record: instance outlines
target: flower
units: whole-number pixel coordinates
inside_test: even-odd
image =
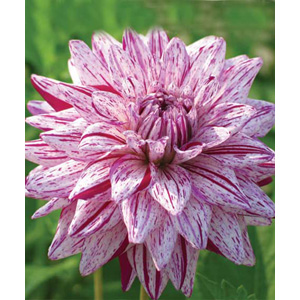
[[[81,252],[80,272],[84,277],[117,256],[120,261],[123,290],[128,290],[136,275],[151,298],[158,299],[169,280],[187,296],[191,296],[199,250],[206,249],[219,253],[237,264],[254,265],[255,259],[247,232],[247,225],[269,225],[274,217],[274,204],[259,187],[269,182],[274,172],[274,152],[259,140],[271,129],[274,123],[274,105],[264,101],[249,99],[248,94],[253,81],[262,65],[260,57],[251,59],[244,55],[225,60],[225,42],[222,38],[209,36],[187,46],[177,37],[170,39],[163,30],[153,29],[145,37],[131,30],[125,30],[122,44],[106,33],[93,34],[91,50],[83,41],[70,41],[71,58],[68,67],[74,84],[64,83],[36,75],[32,75],[32,84],[46,101],[30,101],[27,107],[34,116],[27,118],[27,123],[41,130],[40,139],[26,143],[26,158],[40,165],[29,174],[26,181],[26,194],[30,197],[49,201],[35,213],[33,218],[44,216],[56,209],[62,209],[57,231],[49,250],[49,259],[59,259]]]

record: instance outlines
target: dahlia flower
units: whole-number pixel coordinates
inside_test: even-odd
[[[128,290],[136,276],[152,299],[158,299],[169,280],[188,297],[192,292],[196,266],[200,250],[207,249],[220,254],[237,264],[252,266],[255,260],[247,232],[247,225],[269,225],[274,217],[274,204],[259,187],[269,182],[274,172],[274,152],[259,140],[272,128],[274,121],[274,105],[268,102],[248,98],[250,87],[262,64],[262,58],[249,58],[244,55],[225,60],[225,40],[211,35],[187,46],[177,37],[170,39],[162,29],[153,29],[145,37],[131,30],[125,30],[122,44],[106,33],[95,33],[92,38],[92,51],[83,41],[73,40],[69,43],[71,55],[68,65],[73,84],[66,83],[35,75],[32,76],[32,84],[46,101],[30,101],[27,108],[34,115],[25,120],[31,125],[43,131],[38,140],[26,142],[26,158],[39,165],[27,176],[26,193],[28,197],[46,200],[46,204],[34,214],[33,218],[42,217],[57,209],[62,209],[54,239],[49,249],[49,258],[54,260],[81,253],[80,272],[84,277],[114,258],[119,257],[123,290]]]

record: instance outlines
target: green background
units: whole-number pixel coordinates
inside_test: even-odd
[[[227,58],[245,53],[251,57],[260,56],[264,59],[264,65],[252,88],[250,96],[257,99],[263,99],[274,102],[274,2],[264,1],[220,1],[214,2],[192,1],[136,1],[108,0],[104,1],[80,0],[26,0],[26,101],[41,98],[30,85],[30,74],[35,73],[60,80],[70,82],[67,66],[69,56],[68,43],[69,39],[81,39],[90,45],[93,31],[103,29],[121,41],[123,29],[129,26],[141,33],[146,33],[151,26],[159,25],[166,29],[171,37],[177,35],[188,44],[206,35],[214,35],[223,36],[227,42]],[[215,254],[203,250],[200,254],[194,291],[192,298],[196,300],[211,299],[274,299],[274,238],[274,223],[271,227],[249,228],[250,237],[257,259],[255,267],[238,266]],[[31,220],[31,214],[45,203],[40,200],[26,199],[26,299],[93,299],[93,276],[82,278],[78,270],[80,254],[60,261],[50,261],[47,257],[47,250],[55,233],[59,212],[55,212],[48,216],[37,220]],[[135,281],[130,291],[126,293],[121,292],[120,275],[118,261],[115,260],[104,266],[104,299],[139,299],[139,282]],[[182,299],[186,298],[169,283],[160,299]],[[26,140],[38,138],[39,131],[26,125]],[[274,149],[274,128],[263,141]],[[274,182],[263,189],[274,201]],[[26,175],[36,165],[26,161]],[[26,108],[26,116],[30,115]]]

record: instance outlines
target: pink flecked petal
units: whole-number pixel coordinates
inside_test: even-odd
[[[79,199],[88,200],[96,197],[98,202],[99,200],[106,201],[110,200],[111,196],[111,190],[110,192],[111,185],[109,175],[110,168],[113,163],[119,156],[112,157],[108,156],[101,159],[93,161],[92,163],[88,164],[79,177],[75,187],[70,195],[70,199],[76,200]]]
[[[113,201],[99,202],[101,201],[92,201],[78,200],[76,209],[74,217],[71,223],[69,229],[69,235],[77,237],[86,237],[91,235],[95,233],[105,232],[111,229],[121,221],[121,215],[117,206]]]
[[[254,266],[255,264],[255,257],[248,234],[247,225],[244,219],[244,217],[240,216],[239,215],[238,220],[239,224],[242,235],[242,239],[245,256],[245,257],[242,263],[244,265],[250,266]]]
[[[82,249],[82,255],[80,263],[80,272],[82,276],[86,276],[92,273],[105,264],[117,253],[123,248],[124,251],[126,247],[123,246],[128,243],[127,238],[127,233],[126,228],[122,222],[120,223],[108,231],[102,232],[96,232],[95,234],[91,235],[84,240],[84,245]]]
[[[160,75],[160,80],[164,81],[164,86],[167,87],[173,82],[177,87],[180,87],[189,68],[189,57],[186,51],[185,45],[181,40],[177,38],[173,38],[168,44],[162,56],[162,72]]]
[[[235,102],[244,103],[247,99],[251,86],[255,78],[263,63],[261,58],[252,58],[254,59],[242,60],[239,63],[229,67],[225,70],[224,70],[220,79],[221,84],[221,88],[215,101],[218,102]]]
[[[169,261],[175,245],[178,235],[174,226],[170,218],[166,216],[165,220],[160,226],[150,233],[146,240],[146,244],[149,251],[156,267],[159,271],[165,268]]]
[[[131,130],[126,130],[128,131],[124,131],[123,133],[126,138],[126,143],[129,149],[139,156],[143,157],[145,156],[145,152],[144,154],[146,147],[145,149],[146,141],[143,139],[142,139],[140,135],[135,132]]]
[[[105,122],[99,122],[94,124],[93,124],[88,127],[87,128],[82,135],[80,143],[79,148],[83,150],[88,150],[104,152],[113,150],[118,149],[122,149],[126,147],[125,142],[125,137],[122,132],[123,131],[121,127],[112,125]]]
[[[203,147],[202,143],[195,142],[191,142],[186,144],[180,149],[179,150],[177,146],[174,146],[174,149],[176,153],[172,162],[174,164],[180,164],[193,158],[199,155],[202,151]]]
[[[172,216],[171,219],[176,228],[181,235],[194,247],[198,249],[205,249],[207,244],[208,234],[209,225],[211,217],[211,207],[204,202],[202,202],[193,197],[191,198],[182,212],[176,216]]]
[[[169,38],[166,32],[163,30],[159,28],[155,28],[155,29],[150,30],[147,35],[148,41],[148,46],[153,56],[156,60],[159,60],[161,57],[163,53],[169,42]]]
[[[230,168],[223,165],[217,160],[207,155],[202,154],[202,155],[184,164],[184,168],[189,171],[191,177],[193,194],[198,199],[214,205],[220,205],[232,208],[249,208],[248,200],[245,195],[244,195],[233,170]]]
[[[258,137],[262,137],[266,135],[271,129],[274,125],[275,119],[275,105],[272,103],[260,100],[248,99],[247,99],[245,103],[252,106],[256,109],[256,112],[245,125],[241,132],[246,134],[249,136]]]
[[[150,168],[146,162],[142,159],[135,155],[127,154],[120,158],[111,166],[110,173],[110,177],[112,189],[112,198],[116,201],[120,201],[125,199],[129,197],[133,194],[141,191],[147,188],[151,181],[152,177],[151,173]]]
[[[44,131],[49,130],[56,129],[62,126],[74,121],[79,118],[80,118],[80,116],[74,108],[70,108],[62,111],[54,112],[47,114],[41,114],[29,117],[26,120],[27,123],[32,126],[39,129]]]
[[[229,130],[223,127],[209,126],[207,127],[202,127],[193,139],[193,140],[200,141],[203,145],[203,150],[206,150],[210,148],[215,147],[221,144],[227,140],[230,136]]]
[[[127,253],[124,253],[118,257],[119,259],[120,266],[121,272],[121,277],[122,289],[124,292],[129,290],[133,282],[136,277],[136,273],[133,268],[132,268],[127,256]]]
[[[181,289],[186,296],[190,297],[192,293],[195,275],[196,267],[198,259],[199,254],[199,250],[193,248],[185,241],[183,237],[178,236],[176,244],[170,260],[167,269],[167,273],[174,286],[177,290]]]
[[[102,121],[108,122],[112,124],[123,124],[128,122],[128,119],[126,103],[124,99],[118,95],[113,93],[103,91],[93,92],[93,104],[96,111],[100,117]]]
[[[32,100],[27,103],[27,108],[32,115],[46,114],[49,113],[55,112],[55,111],[50,104],[47,103],[49,102],[37,100]]]
[[[37,210],[32,217],[32,219],[34,219],[42,217],[47,215],[53,211],[59,209],[61,209],[69,205],[70,205],[70,203],[67,198],[54,198],[50,200],[44,205]]]
[[[243,192],[248,199],[249,205],[250,203],[250,208],[246,211],[255,214],[262,217],[270,218],[274,218],[275,216],[275,205],[273,201],[264,193],[258,185],[251,181],[246,178],[238,177],[239,182],[239,186],[242,188]]]
[[[81,116],[89,122],[96,122],[101,120],[93,105],[92,96],[93,92],[98,89],[91,87],[85,87],[77,86],[70,84],[63,83],[59,83],[58,88],[60,90],[61,96],[64,100],[72,105],[77,111]]]
[[[159,162],[163,157],[165,153],[165,148],[167,144],[168,137],[163,137],[155,141],[153,140],[146,140],[148,148],[148,152],[149,160],[154,163],[157,162]]]
[[[71,58],[74,63],[74,67],[75,67],[80,80],[83,85],[110,85],[110,75],[108,71],[98,58],[92,51],[84,42],[77,40],[72,40],[69,42],[69,46],[71,54]]]
[[[155,111],[150,113],[145,117],[145,118],[142,123],[139,127],[137,133],[144,139],[150,138],[149,136],[154,127],[154,125],[156,121],[158,118],[157,112]]]
[[[228,59],[226,59],[225,64],[225,69],[227,69],[240,63],[244,61],[249,60],[249,57],[246,55],[241,55]]]
[[[128,238],[130,243],[143,243],[146,238],[153,229],[153,228],[157,227],[163,214],[163,211],[158,203],[152,199],[150,195],[147,191],[143,191],[136,194],[125,200],[120,204],[124,222],[127,228],[128,232]]]
[[[208,79],[213,77],[218,79],[224,66],[225,60],[226,42],[221,38],[215,37],[211,37],[209,41],[208,40],[204,43],[201,44],[200,40],[198,45],[198,49],[190,50],[190,57],[191,65],[189,73],[184,83],[189,84],[191,88],[195,91],[196,97],[201,98],[204,94],[202,89],[204,82]],[[201,91],[201,97],[198,93]]]
[[[270,226],[272,223],[272,219],[268,218],[252,216],[245,216],[245,221],[248,226]]]
[[[191,195],[191,181],[189,173],[184,169],[177,165],[169,165],[164,168],[155,170],[156,169],[152,168],[153,183],[149,190],[153,198],[159,203],[168,211],[172,214],[175,215],[181,212],[184,208]]]
[[[222,163],[227,165],[229,167],[241,168],[242,169],[247,166],[251,168],[257,165],[265,162],[269,162],[274,156],[274,151],[257,139],[249,137],[246,134],[238,133],[226,141],[222,144],[215,147],[207,150],[206,153],[222,162]]]
[[[66,207],[62,210],[58,224],[57,230],[54,238],[49,248],[48,253],[48,257],[52,260],[56,260],[60,259],[79,253],[82,249],[84,241],[82,238],[76,238],[68,236],[68,228],[73,218],[76,206],[76,201],[70,205]]]
[[[59,83],[59,81],[36,75],[32,75],[31,78],[31,82],[34,87],[39,93],[55,110],[55,111],[59,111],[73,107],[68,103],[66,103],[61,95],[61,92],[58,87]]]
[[[233,214],[227,213],[215,206],[213,212],[211,220],[211,224],[209,232],[209,238],[222,254],[229,259],[237,264],[242,264],[245,257],[245,253],[243,245],[243,238],[238,221],[237,216]]]
[[[144,88],[144,94],[145,92],[145,81],[143,71],[139,65],[139,64],[134,62],[127,52],[120,48],[112,44],[109,50],[109,69],[114,86],[121,94],[123,90],[122,86],[124,81],[131,77],[132,77],[139,81],[143,84]]]
[[[25,144],[25,158],[30,161],[34,162],[34,163],[42,165],[46,167],[51,167],[62,163],[68,160],[69,160],[68,156],[62,151],[57,150],[51,147],[46,143],[40,139],[38,140],[27,141]]]
[[[155,80],[156,76],[154,68],[154,62],[153,57],[149,49],[138,34],[134,31],[130,29],[125,30],[123,37],[123,48],[137,64],[139,64],[144,73],[147,86]]]
[[[103,66],[105,66],[108,70],[109,55],[108,51],[111,45],[115,45],[121,48],[122,48],[122,44],[106,32],[97,32],[93,34],[92,39],[92,51],[96,54],[98,58],[101,62]]]
[[[154,264],[150,254],[145,245],[139,244],[131,248],[127,252],[127,256],[130,263],[132,267],[135,271],[141,283],[150,297],[153,299],[157,300],[166,286],[168,281],[168,277],[165,271],[163,270],[159,272],[156,268]]]
[[[27,196],[34,198],[47,199],[51,200],[51,198],[55,197],[64,198],[68,198],[69,194],[72,190],[76,183],[80,175],[86,164],[82,162],[73,161],[72,159],[68,161],[56,166],[48,168],[39,166],[31,172],[29,174],[26,181]]]
[[[212,126],[223,127],[227,129],[230,133],[232,135],[240,130],[257,111],[251,106],[237,103],[228,103],[224,104],[220,104],[214,107],[209,111],[201,117],[199,127],[208,126]]]
[[[73,84],[80,85],[82,84],[80,77],[74,62],[72,59],[69,59],[68,62],[68,68],[70,76],[72,80]]]

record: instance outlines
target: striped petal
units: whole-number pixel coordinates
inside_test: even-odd
[[[189,174],[186,170],[181,167],[177,165],[169,165],[162,169],[153,170],[153,183],[149,190],[153,198],[172,214],[175,215],[181,212],[184,208],[191,195],[191,182]]]
[[[98,122],[87,127],[82,136],[79,147],[80,149],[88,151],[92,150],[93,151],[105,152],[120,149],[126,148],[125,141],[125,137],[122,132],[122,128],[120,127],[103,122]]]
[[[82,238],[73,238],[68,235],[68,229],[74,215],[76,207],[76,201],[70,205],[64,208],[61,213],[56,232],[55,236],[49,248],[48,253],[48,257],[52,260],[56,260],[60,259],[79,253],[82,249],[84,241]]]
[[[102,121],[107,122],[113,124],[123,124],[128,122],[127,110],[125,100],[117,94],[112,93],[103,91],[93,92],[93,104],[96,111],[100,117]]]
[[[146,244],[149,251],[152,257],[157,270],[161,270],[165,268],[169,261],[175,245],[178,235],[173,224],[172,223],[171,219],[167,216],[162,224],[152,232],[149,235],[146,240]]]
[[[120,158],[115,162],[113,164],[110,170],[110,177],[112,188],[112,197],[115,201],[119,201],[124,200],[129,197],[133,194],[141,191],[148,187],[151,181],[151,175],[150,168],[146,162],[142,159],[134,155],[128,154]]]
[[[155,29],[150,30],[147,35],[148,42],[148,46],[152,54],[156,61],[158,61],[161,57],[163,53],[169,42],[169,38],[166,32],[163,30],[159,28],[155,28]]]
[[[77,40],[72,40],[69,42],[69,46],[71,54],[71,58],[74,63],[76,70],[82,84],[83,85],[109,85],[110,81],[110,75],[108,71],[98,58],[84,42]]]
[[[39,166],[28,174],[26,181],[27,196],[33,198],[48,199],[50,200],[54,197],[67,198],[74,187],[80,175],[86,164],[84,163],[71,160],[68,161],[56,166],[48,168]]]
[[[50,167],[55,166],[69,160],[69,159],[65,152],[57,150],[51,147],[46,143],[40,139],[38,140],[27,141],[25,144],[25,158],[30,161],[44,166],[46,167]]]
[[[183,237],[178,236],[176,244],[173,252],[170,259],[167,269],[167,273],[174,286],[177,290],[181,289],[186,296],[190,297],[192,293],[197,263],[199,254],[199,250],[193,248],[185,241]]]
[[[256,109],[256,112],[245,125],[243,129],[241,131],[249,136],[258,137],[264,137],[271,129],[274,125],[275,119],[275,105],[272,103],[260,100],[248,99],[247,99],[245,103],[252,106]]]
[[[204,202],[201,202],[192,196],[185,208],[181,213],[176,216],[172,216],[171,220],[180,234],[194,247],[198,249],[205,249],[207,244],[208,235],[208,231],[211,217],[211,207]]]
[[[43,98],[53,107],[55,111],[59,111],[73,107],[68,103],[67,104],[59,88],[59,82],[55,80],[40,76],[36,75],[32,75],[31,78],[31,82],[34,87]]]
[[[231,208],[250,208],[247,199],[239,186],[238,181],[233,170],[230,168],[223,165],[217,160],[209,156],[203,154],[198,157],[184,164],[184,168],[188,170],[191,177],[193,193],[195,197],[200,201],[204,201],[214,205],[220,205]]]
[[[70,203],[67,198],[54,198],[50,200],[44,205],[36,211],[32,217],[32,219],[34,219],[42,217],[47,215],[55,210],[61,209],[69,205],[70,205]]]
[[[105,202],[78,200],[75,214],[69,229],[69,235],[77,237],[86,237],[91,235],[95,233],[105,232],[111,229],[121,221],[121,215],[117,206],[114,202],[110,201]]]
[[[90,200],[96,198],[97,201],[106,201],[110,200],[111,196],[111,185],[109,175],[110,168],[113,163],[118,157],[114,157],[108,156],[101,159],[95,161],[89,164],[83,171],[70,195],[70,199],[77,200],[77,199]]]
[[[229,259],[237,264],[242,264],[245,258],[245,253],[243,245],[243,238],[238,221],[237,215],[226,213],[222,210],[216,207],[214,207],[212,216],[211,220],[211,224],[209,234],[209,238],[222,254]]]
[[[91,235],[84,240],[84,245],[82,249],[82,255],[80,263],[80,272],[82,276],[86,276],[94,272],[113,258],[123,253],[126,248],[128,244],[126,228],[122,222],[120,223],[108,231],[102,232],[96,232],[95,234]]]
[[[62,126],[69,124],[69,123],[74,121],[79,118],[80,118],[80,116],[74,108],[70,108],[62,111],[50,113],[48,114],[41,114],[33,116],[26,118],[26,122],[32,126],[41,130],[45,131],[54,129],[58,129]]]
[[[168,44],[162,56],[162,71],[160,80],[163,80],[165,87],[169,87],[168,86],[173,83],[178,87],[180,87],[188,70],[189,66],[189,57],[186,51],[186,48],[183,42],[179,39],[175,37]]]
[[[164,270],[160,272],[156,269],[150,254],[145,245],[139,244],[131,248],[127,252],[127,256],[130,263],[132,267],[136,273],[141,283],[150,297],[153,299],[158,299],[166,286],[168,280],[168,276]]]
[[[127,254],[126,252],[118,257],[119,259],[120,266],[121,272],[121,277],[122,289],[124,292],[129,290],[136,276],[136,273],[132,267],[128,259]]]
[[[121,209],[124,221],[128,231],[128,238],[130,243],[143,243],[146,238],[153,229],[159,225],[163,216],[163,211],[158,203],[152,199],[150,195],[147,191],[143,191],[136,194],[125,200],[121,204]]]
[[[32,115],[46,114],[49,113],[55,112],[55,110],[46,101],[32,100],[27,103],[27,108]]]
[[[203,147],[202,143],[195,142],[191,142],[186,144],[180,149],[179,150],[177,146],[174,146],[174,149],[176,153],[172,162],[174,164],[180,164],[193,158],[199,155],[202,151]]]

